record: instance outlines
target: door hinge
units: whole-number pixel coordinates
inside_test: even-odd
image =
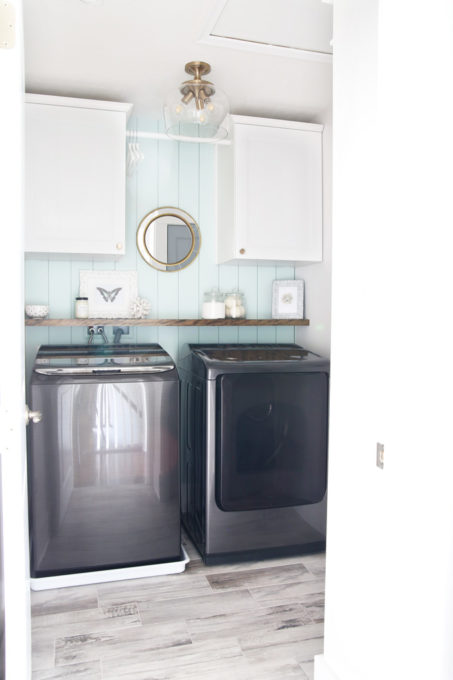
[[[13,4],[4,0],[0,0],[0,48],[5,49],[12,49],[15,45],[15,29],[16,25],[15,8]]]

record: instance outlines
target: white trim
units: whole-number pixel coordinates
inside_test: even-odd
[[[339,680],[338,675],[334,674],[330,667],[327,664],[325,660],[324,654],[314,656],[314,680]]]
[[[369,666],[365,669],[357,670],[350,667],[342,667],[340,672],[339,670],[333,671],[331,666],[326,661],[324,654],[314,656],[314,680],[364,680],[365,676],[369,680],[378,676],[372,673],[373,669],[371,660]],[[405,678],[410,676],[404,675]]]
[[[8,334],[3,334],[0,341],[1,354],[8,357],[3,366],[0,390],[0,452],[2,475],[3,515],[2,519],[3,541],[4,633],[5,672],[0,671],[2,678],[24,680],[31,679],[31,645],[29,571],[27,481],[26,470],[24,366],[23,276],[24,176],[23,27],[22,0],[14,0],[11,4],[16,12],[16,45],[8,49],[0,49],[0,79],[2,90],[2,104],[0,108],[0,183],[2,190],[0,205],[0,223],[5,226],[5,245],[0,256],[0,286],[2,290],[2,309],[8,321]]]
[[[173,562],[158,564],[153,564],[136,567],[127,567],[118,569],[104,570],[48,577],[36,578],[30,578],[31,590],[37,591],[60,588],[115,581],[125,580],[180,573],[184,571],[187,563],[191,560],[182,546],[183,558],[180,560]]]
[[[127,103],[98,100],[85,99],[47,95],[25,93],[25,102],[33,104],[57,106],[69,106],[75,108],[80,108],[93,109],[126,113],[128,117],[133,109],[133,104]]]
[[[309,61],[315,61],[328,63],[332,63],[332,54],[311,51],[261,43],[256,43],[233,38],[220,37],[212,35],[205,39],[199,39],[196,43],[208,46],[226,48],[265,54],[268,56],[278,56],[288,58],[294,58]]]
[[[284,120],[280,119],[275,119],[238,115],[230,115],[231,120],[234,124],[238,124],[258,126],[275,127],[287,129],[294,129],[322,133],[324,128],[323,124],[318,124]]]
[[[209,19],[197,42],[199,44],[252,52],[275,56],[313,61],[332,63],[332,54],[282,46],[255,42],[241,39],[217,36],[212,34],[214,28],[228,1],[229,0],[218,0],[209,17]]]
[[[210,40],[209,39],[211,36],[211,32],[216,24],[226,5],[229,0],[218,0],[212,4],[214,5],[204,28],[199,38],[198,42],[203,43]]]

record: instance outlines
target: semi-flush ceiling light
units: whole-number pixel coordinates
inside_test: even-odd
[[[186,64],[185,71],[193,77],[186,81],[168,95],[164,105],[164,115],[166,132],[171,138],[180,136],[222,139],[227,135],[226,123],[225,119],[229,110],[227,98],[223,92],[211,82],[203,79],[211,70],[210,65],[204,62],[194,61]]]

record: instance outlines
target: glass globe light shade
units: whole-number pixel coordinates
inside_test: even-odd
[[[185,95],[181,87],[177,88],[170,92],[165,101],[163,108],[166,132],[170,137],[181,136],[200,138],[208,138],[223,139],[228,133],[225,119],[229,111],[228,101],[225,94],[219,88],[212,86],[214,93],[207,97],[197,98],[189,93]]]

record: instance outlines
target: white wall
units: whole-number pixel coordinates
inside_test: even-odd
[[[451,358],[453,269],[451,263],[453,130],[452,78],[453,74],[453,4],[448,0],[410,3],[399,0],[335,0],[334,25],[334,99],[332,367],[325,645],[324,657],[316,661],[315,679],[362,680],[451,679],[453,675],[453,460],[451,442],[451,386],[453,382],[453,363]],[[377,441],[385,443],[385,470],[374,466]]]
[[[312,264],[296,267],[295,278],[305,280],[305,317],[311,320],[309,327],[296,327],[296,342],[301,345],[324,356],[330,357],[331,315],[331,276],[332,260],[331,256],[332,244],[332,111],[331,107],[317,116],[314,122],[324,124],[323,137],[323,259],[321,263]]]

